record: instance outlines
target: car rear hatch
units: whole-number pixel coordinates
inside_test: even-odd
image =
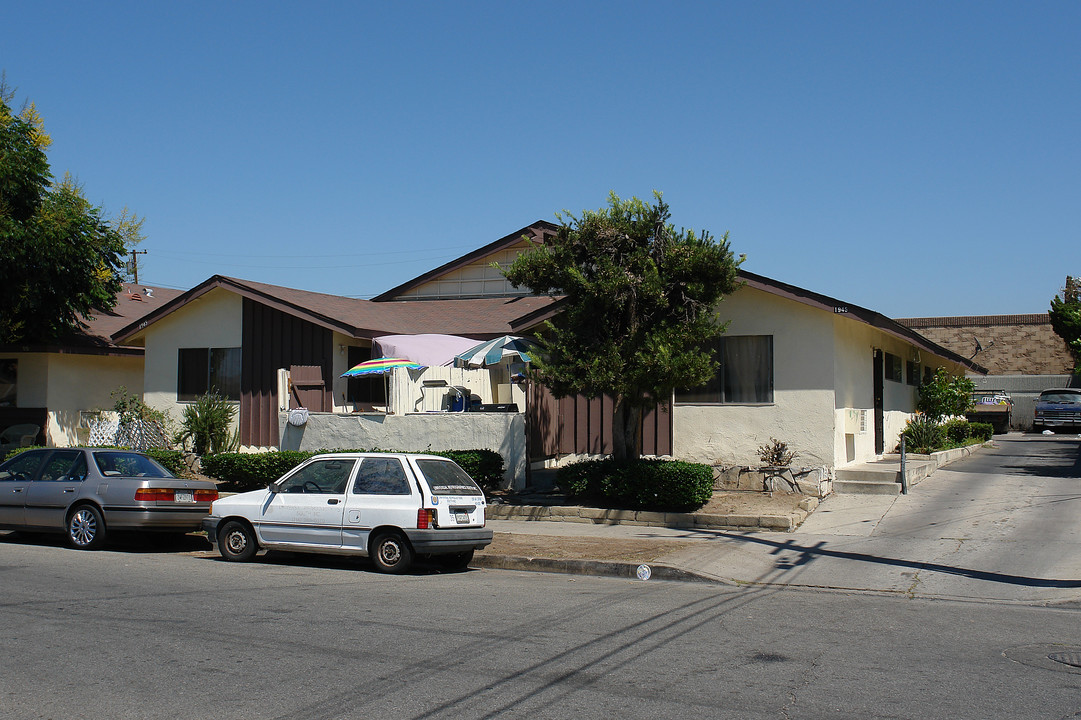
[[[452,528],[483,527],[485,523],[485,512],[486,502],[482,491],[460,467],[452,461],[433,458],[419,458],[415,460],[422,482],[425,509],[430,512],[435,528]]]

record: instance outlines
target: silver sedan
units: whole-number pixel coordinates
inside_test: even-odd
[[[214,482],[178,479],[154,460],[141,453],[124,450],[80,448],[26,450],[0,464],[0,530],[64,531],[70,544],[77,549],[94,549],[103,545],[108,531],[122,529],[186,532],[198,530],[218,494]]]

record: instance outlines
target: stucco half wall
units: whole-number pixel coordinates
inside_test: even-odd
[[[416,452],[483,449],[496,451],[505,459],[504,483],[512,489],[522,489],[526,482],[525,415],[518,413],[427,413],[403,415],[311,413],[303,426],[295,426],[288,423],[288,413],[279,413],[280,449],[297,450],[371,449]]]

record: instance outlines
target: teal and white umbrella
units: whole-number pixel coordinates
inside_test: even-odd
[[[495,365],[507,360],[514,362],[528,363],[532,361],[531,353],[535,351],[537,344],[533,341],[522,337],[506,335],[495,339],[484,342],[456,356],[454,363],[456,367],[465,368],[480,368]]]

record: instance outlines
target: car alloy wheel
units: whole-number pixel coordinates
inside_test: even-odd
[[[103,520],[100,513],[94,506],[85,505],[75,509],[69,519],[67,525],[67,532],[70,543],[75,549],[92,549],[101,545],[104,540],[105,530]]]

